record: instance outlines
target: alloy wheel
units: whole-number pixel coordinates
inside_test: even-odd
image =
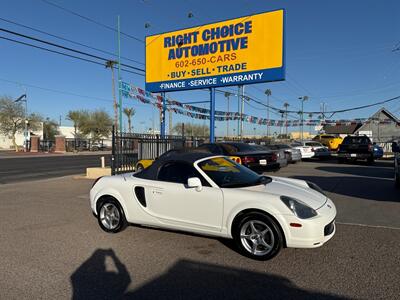
[[[101,207],[100,212],[100,220],[103,226],[109,230],[113,230],[118,227],[121,219],[121,216],[119,211],[116,205],[112,203],[106,203]]]
[[[240,231],[240,240],[243,246],[247,251],[253,255],[258,256],[263,256],[271,252],[274,246],[275,240],[274,233],[268,225],[262,221],[258,220],[250,220],[243,224]]]

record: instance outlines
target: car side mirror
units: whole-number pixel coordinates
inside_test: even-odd
[[[200,192],[202,189],[202,185],[201,180],[197,177],[190,177],[192,178],[188,178],[187,184],[188,188],[195,188],[196,190],[196,191]]]

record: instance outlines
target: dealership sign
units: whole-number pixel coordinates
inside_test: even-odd
[[[284,52],[284,10],[278,10],[205,25],[146,37],[146,91],[157,92],[195,89],[233,85],[242,85],[254,83],[283,80],[285,75]]]

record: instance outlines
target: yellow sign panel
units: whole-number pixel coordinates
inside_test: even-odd
[[[284,10],[273,11],[200,26],[146,37],[146,90],[154,92],[191,89],[232,85],[238,85],[270,81],[283,80],[285,71],[284,64]]]

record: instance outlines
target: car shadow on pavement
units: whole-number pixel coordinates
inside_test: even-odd
[[[344,297],[312,291],[308,291],[295,286],[290,280],[284,277],[234,268],[188,260],[179,260],[164,273],[132,291],[126,291],[132,279],[126,268],[120,261],[112,250],[105,250],[99,249],[72,274],[71,279],[73,290],[73,299],[295,299],[346,299]],[[106,271],[105,262],[107,257],[113,258],[117,272]]]
[[[290,176],[291,178],[304,180],[313,182],[319,186],[325,191],[346,196],[359,198],[365,200],[369,200],[393,202],[400,202],[400,190],[396,189],[394,180],[382,178],[383,179],[368,177],[332,176],[296,176]]]
[[[360,167],[348,165],[340,165],[336,166],[323,166],[317,167],[314,169],[327,172],[352,175],[369,177],[386,178],[394,178],[394,173],[393,168],[373,166]]]

